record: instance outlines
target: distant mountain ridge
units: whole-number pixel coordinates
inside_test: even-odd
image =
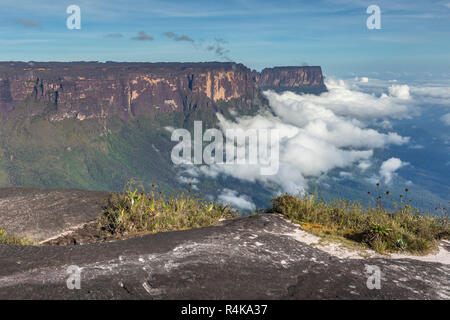
[[[265,68],[261,73],[251,70],[243,65],[229,62],[185,63],[123,63],[109,62],[105,63],[91,62],[0,62],[0,114],[6,114],[13,110],[22,102],[28,99],[34,102],[42,102],[54,107],[56,112],[52,114],[50,121],[58,121],[68,118],[83,120],[91,118],[108,118],[116,114],[122,119],[145,114],[157,114],[175,111],[184,111],[203,106],[212,108],[217,110],[219,101],[226,102],[233,100],[235,106],[241,109],[250,109],[256,98],[261,99],[260,89],[291,90],[303,92],[319,93],[325,90],[321,67],[285,67]],[[35,108],[29,111],[31,116],[43,111]]]
[[[324,79],[321,68],[320,66],[312,66],[294,67],[289,66],[285,67],[264,68],[261,72],[256,74],[256,77],[258,85],[261,89],[271,89],[278,92],[287,90],[302,93],[321,93],[327,90],[324,83]]]

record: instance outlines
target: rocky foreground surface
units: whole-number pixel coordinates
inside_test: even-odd
[[[21,188],[0,188],[0,227],[5,227],[7,231],[27,238],[35,242],[44,242],[48,240],[70,232],[82,226],[89,221],[95,220],[101,211],[109,194],[108,192],[87,191],[70,189],[62,189],[48,190],[29,188]]]
[[[299,227],[275,215],[267,214],[224,221],[218,226],[189,230],[148,235],[121,241],[72,246],[22,246],[0,245],[0,299],[450,299],[450,268],[448,261],[436,262],[426,262],[413,259],[371,258],[343,258],[326,252],[302,240]],[[372,279],[367,266],[377,267],[381,272],[380,287],[371,289],[367,285]],[[80,268],[80,289],[69,289],[67,283],[75,284],[68,270],[69,266]],[[3,191],[0,208],[0,223],[4,223],[5,211],[5,202],[9,198]],[[50,214],[42,214],[39,225],[56,217],[57,210]],[[85,211],[72,212],[86,218],[95,212],[85,207]],[[48,191],[47,199],[54,197],[63,196],[60,191]],[[70,212],[65,209],[73,203],[59,203],[62,212]],[[22,192],[34,193],[38,191],[28,189]],[[59,232],[63,229],[55,227],[52,231]],[[10,208],[14,209],[11,202],[6,202]],[[25,210],[24,214],[31,217],[31,213]]]

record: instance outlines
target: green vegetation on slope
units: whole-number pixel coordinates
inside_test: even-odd
[[[52,122],[42,118],[36,118],[32,120],[21,120],[14,123],[4,121],[2,131],[2,141],[0,141],[0,186],[24,186],[50,188],[76,188],[92,190],[120,190],[129,178],[137,177],[147,182],[156,180],[167,186],[174,175],[174,170],[168,161],[170,144],[170,133],[155,124],[153,119],[145,118],[126,122],[117,118],[109,119],[105,131],[102,124],[96,120],[90,119],[82,121],[69,119],[58,122]]]
[[[294,196],[287,194],[272,199],[272,212],[281,214],[290,221],[300,224],[304,229],[322,237],[334,239],[344,239],[363,244],[381,253],[405,251],[417,254],[425,254],[436,248],[438,239],[450,239],[450,231],[448,221],[448,212],[445,207],[441,208],[442,216],[433,216],[421,213],[410,206],[410,202],[406,201],[396,205],[396,209],[389,210],[382,207],[380,196],[376,199],[380,202],[374,207],[364,208],[360,203],[341,200],[328,203],[316,200],[314,195],[306,196]]]
[[[0,187],[21,186],[44,188],[74,188],[94,190],[120,191],[125,183],[131,179],[138,179],[148,188],[153,181],[157,181],[162,189],[169,191],[177,188],[176,171],[170,159],[171,148],[177,143],[170,140],[171,133],[164,128],[168,127],[192,129],[194,120],[202,120],[204,129],[216,126],[217,120],[214,108],[199,106],[190,110],[172,112],[153,115],[140,115],[127,120],[114,116],[104,119],[86,119],[82,121],[75,119],[66,119],[58,121],[49,121],[50,117],[56,114],[55,105],[37,102],[30,98],[25,101],[9,114],[0,120]]]

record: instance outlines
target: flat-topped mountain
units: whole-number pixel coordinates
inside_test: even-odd
[[[55,62],[0,62],[0,113],[8,113],[24,101],[29,100],[47,103],[57,109],[50,119],[54,121],[70,118],[81,120],[92,118],[105,118],[117,115],[124,119],[137,115],[163,113],[173,111],[183,111],[196,108],[200,105],[217,109],[217,101],[234,102],[239,108],[250,109],[259,93],[259,87],[303,90],[307,92],[319,92],[325,88],[320,67],[288,67],[265,69],[260,73],[253,71],[241,64],[212,62],[206,63],[109,63],[85,62],[61,63]],[[38,108],[27,110],[33,115],[43,111]]]
[[[272,89],[278,91],[289,90],[299,92],[321,93],[326,90],[322,73],[321,67],[319,66],[291,67],[287,66],[283,67],[266,68],[256,75],[258,86],[264,89]]]

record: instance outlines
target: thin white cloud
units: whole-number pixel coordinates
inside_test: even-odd
[[[358,165],[358,168],[362,171],[364,172],[365,171],[369,168],[370,168],[372,164],[371,163],[371,162],[367,160],[365,160],[361,161]]]
[[[144,31],[140,31],[137,36],[131,38],[132,40],[145,41],[152,41],[155,39],[150,35],[149,35]]]
[[[179,41],[196,42],[193,39],[188,36],[183,34],[184,35],[179,35],[175,33],[171,32],[165,32],[164,35],[169,38],[173,39],[175,41]]]
[[[256,208],[255,204],[252,201],[248,196],[244,195],[239,195],[238,192],[230,189],[225,188],[218,197],[217,201],[220,203],[227,204],[231,204],[234,208],[242,210],[250,211],[254,211]]]
[[[445,115],[441,117],[441,119],[446,125],[450,126],[450,113],[449,113],[445,114]]]
[[[105,38],[114,38],[112,39],[123,38],[124,36],[124,35],[120,33],[112,33],[104,35]]]
[[[362,83],[368,83],[369,82],[369,78],[367,77],[361,77],[359,81]]]
[[[19,24],[27,28],[41,28],[42,26],[43,25],[39,22],[34,20],[22,19],[16,19],[15,21]]]
[[[181,183],[190,184],[196,184],[200,181],[198,179],[189,177],[179,176],[177,178]]]
[[[344,179],[349,179],[353,178],[353,174],[351,172],[341,171],[339,174],[340,177]]]
[[[389,184],[391,183],[396,171],[407,164],[399,159],[400,158],[390,158],[382,163],[379,173],[381,178],[383,179],[385,184]]]
[[[3,45],[16,45],[25,44],[44,43],[50,42],[53,40],[45,39],[10,39],[6,40],[0,40],[0,44]]]
[[[415,86],[411,88],[411,92],[414,97],[421,103],[434,104],[444,106],[450,106],[450,86]]]

